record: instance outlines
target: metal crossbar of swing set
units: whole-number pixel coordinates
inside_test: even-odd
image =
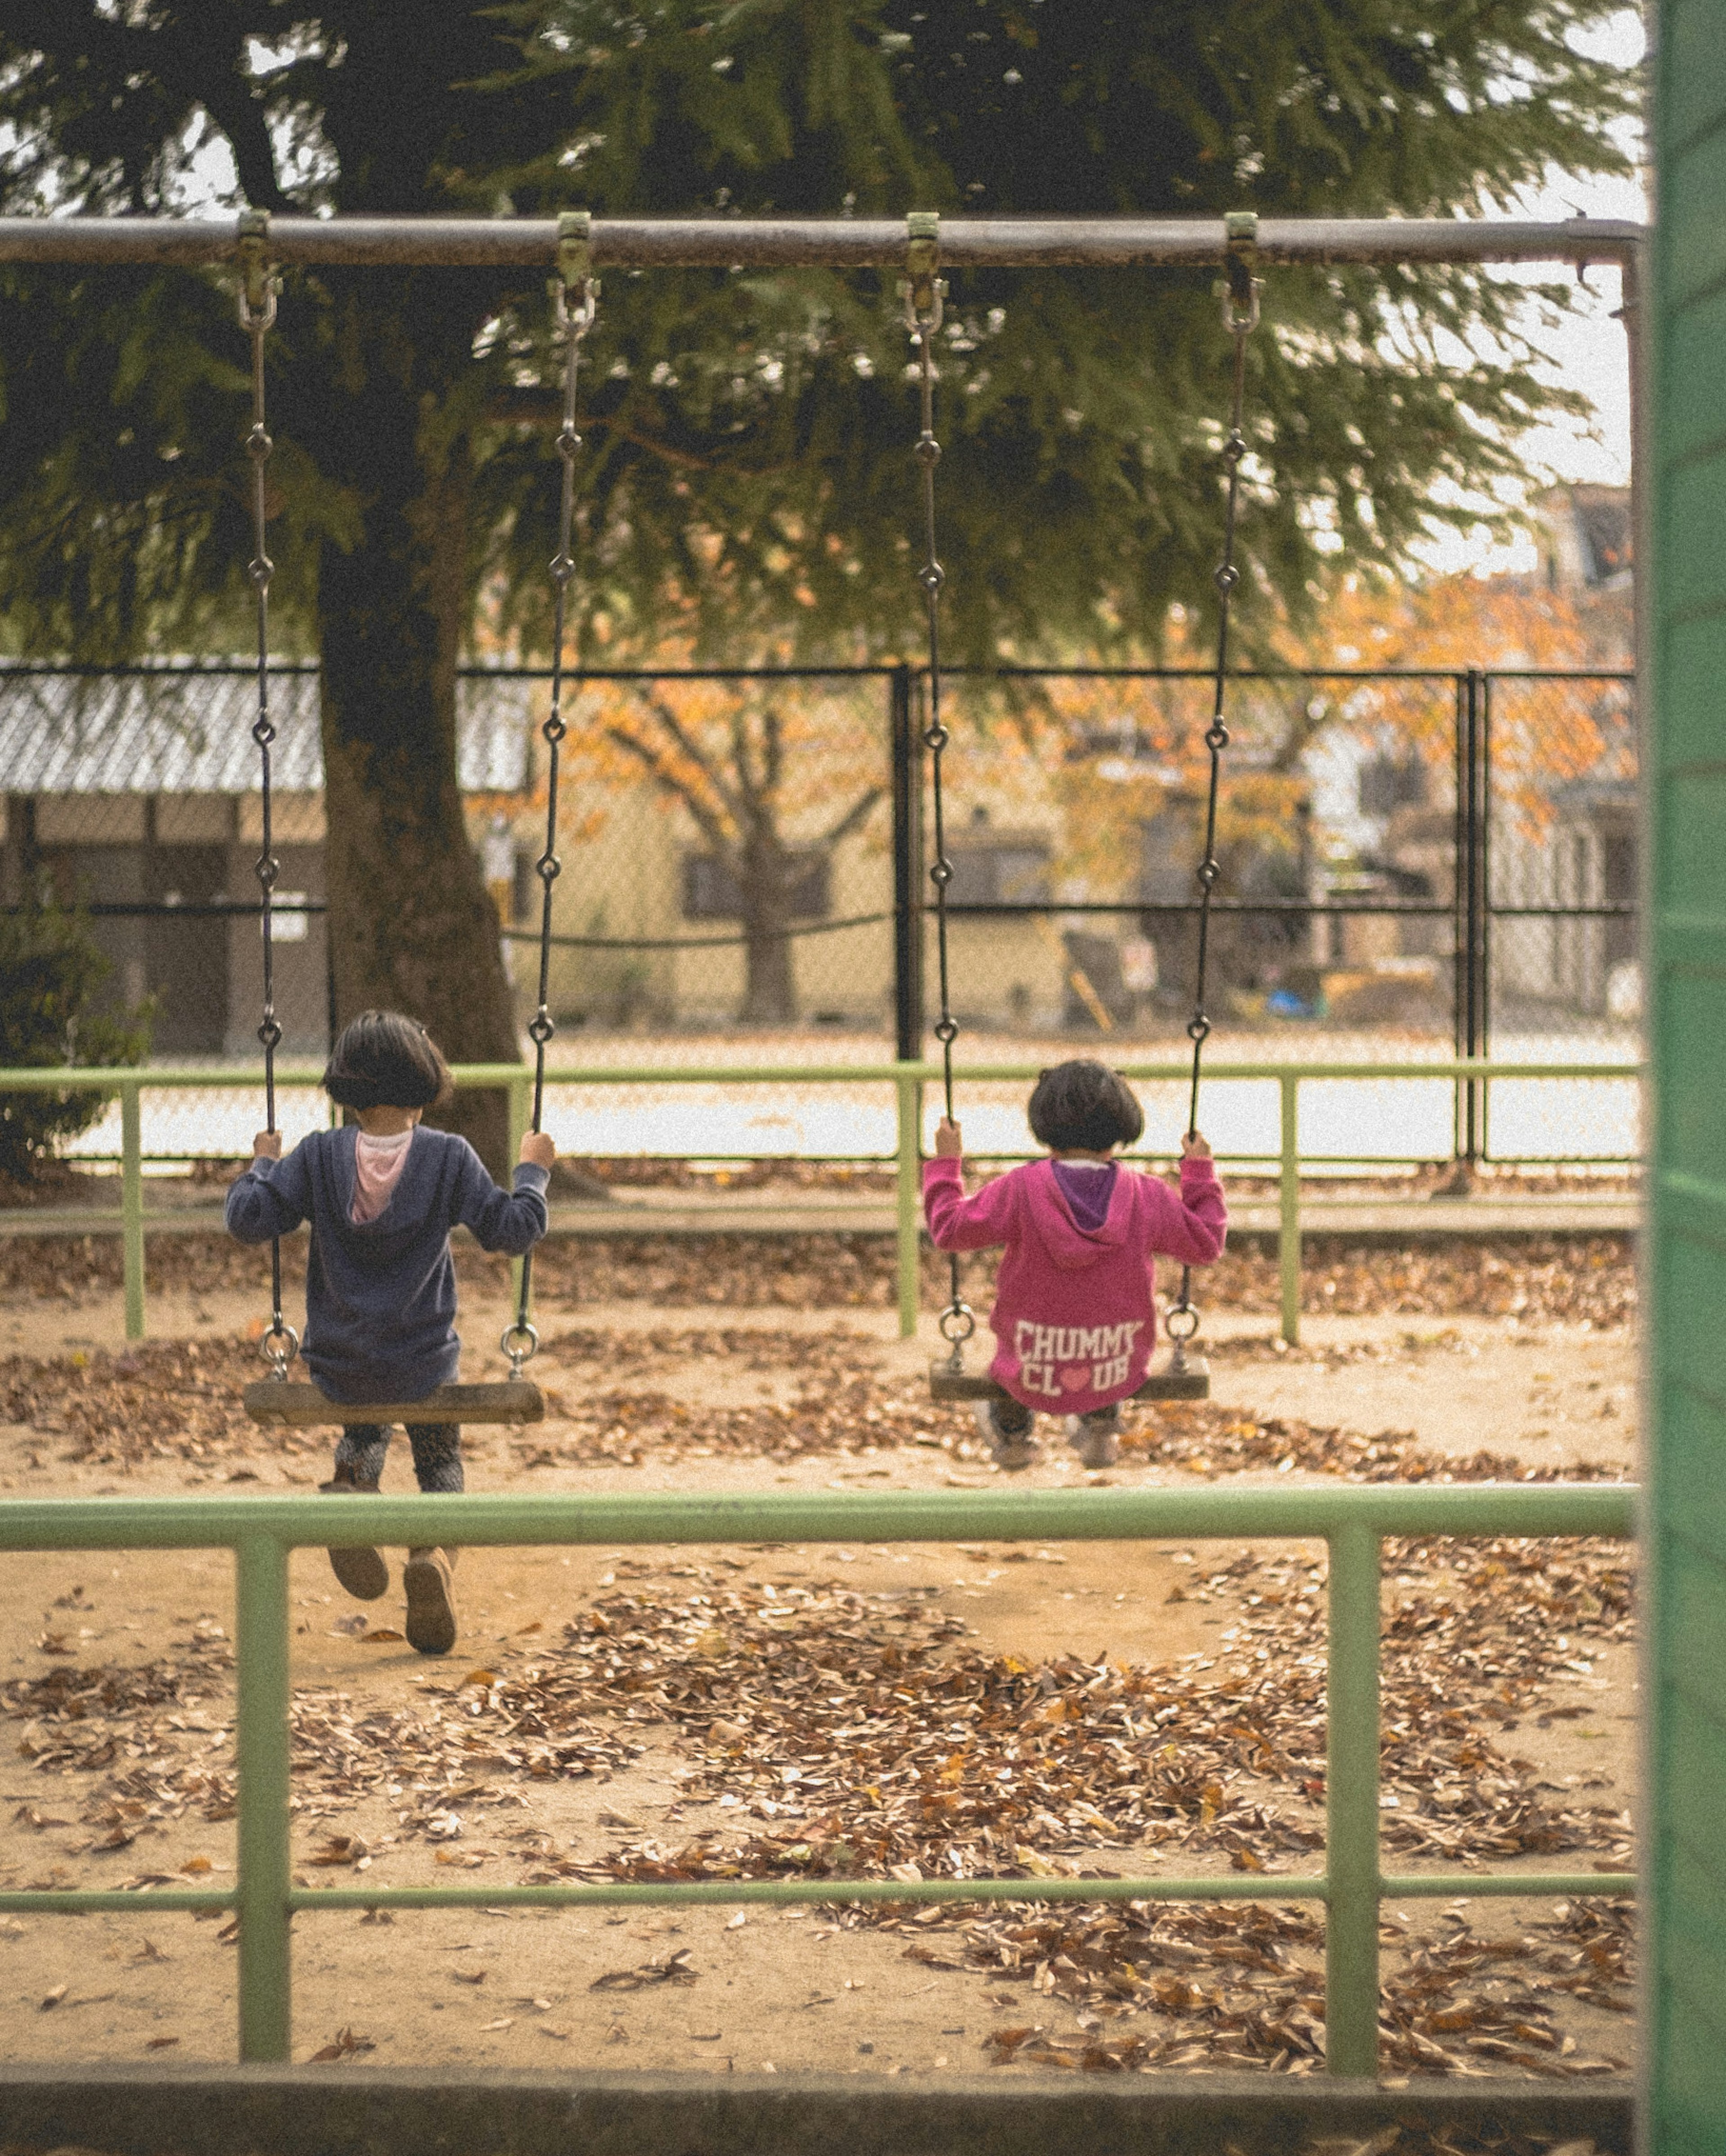
[[[1261,218],[1252,251],[1259,264],[1529,263],[1616,264],[1631,270],[1650,230],[1637,221]],[[594,218],[590,229],[594,270],[806,267],[902,270],[907,226],[885,218]],[[945,270],[1058,267],[1129,269],[1216,266],[1230,251],[1222,218],[953,218],[940,223],[941,267]],[[557,262],[559,228],[554,219],[280,218],[269,222],[269,254],[278,265],[414,266],[551,271]],[[230,219],[72,217],[0,218],[0,261],[195,267],[229,264],[238,259],[238,224]]]
[[[1493,1081],[1640,1082],[1641,1065],[1612,1061],[1548,1064],[1460,1059],[1431,1062],[1220,1062],[1210,1066],[1210,1081],[1276,1083],[1279,1097],[1279,1147],[1275,1156],[1227,1156],[1235,1166],[1275,1163],[1277,1178],[1281,1334],[1291,1344],[1298,1341],[1302,1242],[1301,1172],[1319,1157],[1302,1154],[1299,1145],[1300,1088],[1306,1083],[1333,1081],[1439,1081],[1483,1091]],[[902,1337],[915,1334],[920,1311],[923,1089],[941,1078],[940,1065],[931,1063],[720,1065],[547,1065],[546,1083],[553,1086],[891,1085],[896,1096],[896,1298]],[[255,1070],[68,1068],[0,1070],[0,1092],[95,1090],[120,1099],[121,1204],[118,1215],[91,1209],[87,1217],[57,1211],[53,1225],[59,1233],[119,1229],[122,1238],[126,1337],[145,1337],[145,1231],[177,1218],[145,1214],[141,1095],[151,1091],[217,1089],[256,1091]],[[509,1094],[511,1153],[527,1126],[533,1072],[528,1065],[457,1065],[452,1073],[458,1089],[503,1089]],[[961,1065],[955,1074],[960,1085],[1035,1082],[1040,1066],[1015,1063]],[[1189,1071],[1186,1062],[1126,1060],[1119,1068],[1133,1082],[1185,1083]],[[302,1068],[277,1073],[278,1087],[301,1091],[317,1087],[319,1074]],[[1616,1164],[1620,1157],[1564,1157],[1567,1164]],[[617,1233],[649,1233],[638,1220],[623,1219]],[[1385,1156],[1351,1164],[1383,1167]],[[1324,1165],[1350,1164],[1325,1155]]]
[[[299,1912],[372,1909],[1043,1902],[1318,1902],[1325,1909],[1326,2067],[1335,2076],[1370,2077],[1378,2064],[1379,1910],[1384,1899],[1615,1896],[1635,1891],[1634,1874],[1610,1871],[1384,1873],[1379,1854],[1379,1668],[1381,1545],[1384,1537],[1632,1537],[1640,1496],[1629,1485],[932,1492],[825,1495],[565,1496],[480,1496],[26,1500],[0,1502],[0,1550],[233,1549],[236,1564],[238,1851],[234,1887],[0,1892],[0,1912],[235,1912],[239,1918],[239,2049],[243,2061],[286,2061],[291,2044],[291,1920]],[[1325,1856],[1323,1873],[1122,1876],[797,1879],[311,1888],[294,1885],[290,1840],[291,1756],[289,1558],[292,1549],[343,1543],[347,1520],[356,1543],[535,1546],[1073,1540],[1323,1539],[1329,1555]]]

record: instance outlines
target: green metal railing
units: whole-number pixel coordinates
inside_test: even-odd
[[[1373,2076],[1378,2054],[1379,1905],[1384,1898],[1616,1895],[1634,1891],[1633,1874],[1603,1872],[1384,1874],[1379,1845],[1380,1543],[1384,1536],[1631,1536],[1639,1496],[1630,1486],[1478,1486],[936,1492],[717,1497],[676,1495],[608,1497],[481,1496],[27,1500],[0,1502],[0,1548],[16,1551],[229,1548],[236,1563],[238,1853],[234,1888],[9,1890],[0,1893],[0,1912],[233,1910],[239,1915],[239,2050],[244,2061],[286,2061],[291,2044],[291,1919],[296,1912],[331,1909],[968,1902],[1316,1900],[1326,1907],[1326,2066],[1338,2076]],[[295,1548],[339,1544],[650,1545],[1246,1537],[1324,1539],[1329,1558],[1325,1869],[1322,1873],[1120,1879],[794,1880],[311,1889],[293,1884],[290,1843],[290,1699],[289,1553]]]
[[[922,1132],[924,1086],[941,1075],[935,1064],[891,1062],[881,1064],[547,1067],[549,1086],[891,1085],[896,1098],[896,1299],[901,1337],[913,1337],[919,1315]],[[1305,1083],[1362,1080],[1484,1084],[1491,1081],[1637,1081],[1641,1066],[1626,1063],[1526,1064],[1451,1059],[1430,1062],[1221,1062],[1208,1066],[1208,1081],[1275,1082],[1279,1090],[1278,1188],[1282,1335],[1292,1344],[1298,1339],[1302,1258],[1300,1089]],[[144,1235],[152,1221],[143,1208],[141,1094],[146,1090],[257,1089],[259,1074],[249,1069],[0,1069],[0,1091],[95,1090],[120,1099],[121,1118],[121,1209],[126,1337],[145,1337]],[[523,1064],[459,1065],[453,1073],[458,1088],[502,1090],[509,1096],[511,1158],[528,1124],[533,1072]],[[1041,1067],[1027,1062],[966,1065],[955,1073],[961,1085],[1035,1082]],[[1185,1083],[1191,1075],[1186,1063],[1124,1061],[1122,1075],[1138,1082]],[[275,1081],[280,1089],[317,1087],[319,1073],[278,1070]],[[1261,1156],[1229,1156],[1235,1164],[1259,1165]],[[112,1224],[110,1217],[92,1214],[90,1229]],[[1362,1165],[1386,1165],[1377,1157]]]

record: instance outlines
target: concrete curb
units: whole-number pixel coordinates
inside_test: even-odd
[[[1094,2156],[1218,2156],[1232,2143],[1242,2156],[1297,2156],[1317,2138],[1369,2135],[1400,2121],[1464,2133],[1518,2130],[1592,2141],[1602,2156],[1630,2156],[1633,2106],[1628,2082],[1432,2081],[1396,2088],[1259,2075],[1150,2074],[1035,2081],[1015,2075],[914,2082],[821,2075],[773,2076],[498,2071],[455,2075],[374,2066],[137,2067],[95,2064],[69,2077],[63,2066],[0,2066],[0,2143],[9,2152],[75,2148],[114,2156],[1041,2156],[1064,2146]]]

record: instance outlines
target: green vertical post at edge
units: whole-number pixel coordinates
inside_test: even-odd
[[[1300,1160],[1298,1145],[1298,1075],[1285,1071],[1280,1077],[1279,1255],[1281,1278],[1281,1337],[1290,1345],[1297,1344],[1299,1333],[1302,1250],[1300,1219]]]
[[[237,1753],[240,1794],[237,1871],[239,2051],[242,2061],[286,2062],[290,2056],[291,2004],[290,1913],[290,1691],[287,1548],[272,1537],[249,1532],[236,1546]]]
[[[1379,1865],[1379,1538],[1368,1523],[1339,1525],[1329,1537],[1327,1794],[1326,2042],[1328,2071],[1338,2077],[1370,2077],[1377,2071],[1379,2000],[1378,1933],[1380,1887]]]
[[[531,1120],[532,1080],[525,1071],[511,1078],[507,1088],[508,1116],[507,1158],[502,1179],[506,1188],[511,1186],[515,1165]],[[519,1301],[522,1265],[521,1259],[511,1260],[511,1302]]]
[[[141,1342],[146,1336],[145,1279],[140,1086],[136,1081],[122,1083],[121,1092],[122,1149],[122,1236],[126,1338]]]
[[[920,1198],[922,1085],[917,1079],[902,1075],[896,1081],[897,1100],[896,1163],[897,1243],[896,1268],[900,1337],[907,1339],[915,1336],[920,1307]]]

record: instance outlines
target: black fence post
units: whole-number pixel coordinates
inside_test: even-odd
[[[923,1050],[923,901],[921,742],[915,723],[912,669],[902,663],[893,669],[889,680],[894,890],[894,981],[896,1058],[902,1061],[920,1061]]]
[[[1483,1060],[1490,1057],[1492,1028],[1492,675],[1483,671],[1478,675],[1479,687],[1477,726],[1477,1045],[1473,1052]],[[1482,1080],[1478,1086],[1477,1144],[1481,1159],[1490,1159],[1490,1083]]]
[[[1468,788],[1467,777],[1466,676],[1459,674],[1453,680],[1453,753],[1454,807],[1452,852],[1452,1055],[1462,1057],[1467,1034],[1465,1014],[1467,976],[1466,905]],[[1453,1158],[1459,1162],[1464,1158],[1467,1142],[1465,1087],[1459,1082],[1453,1090]]]
[[[1472,1059],[1482,1052],[1484,842],[1482,816],[1483,675],[1472,667],[1456,681],[1456,804],[1453,885],[1453,1045],[1457,1057]],[[1457,1081],[1453,1147],[1458,1166],[1458,1187],[1464,1188],[1481,1152],[1484,1128],[1480,1085],[1472,1080]]]

